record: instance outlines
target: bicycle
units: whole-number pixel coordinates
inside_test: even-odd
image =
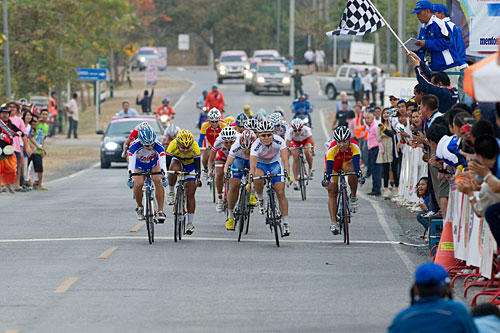
[[[240,242],[243,231],[245,231],[245,234],[248,234],[250,218],[251,208],[249,204],[250,192],[247,190],[248,180],[249,169],[245,168],[243,170],[232,168],[230,170],[234,172],[242,172],[243,174],[240,185],[239,195],[238,200],[236,204],[235,211],[235,226],[238,226],[238,242]]]
[[[146,222],[148,237],[149,244],[152,244],[154,241],[154,223],[156,223],[154,220],[154,216],[157,209],[157,204],[156,199],[154,193],[155,189],[154,184],[151,180],[152,175],[162,175],[162,172],[158,172],[144,171],[146,172],[132,173],[131,172],[130,176],[143,176],[146,178],[144,183],[143,190],[143,199],[145,202],[145,209],[144,214]]]
[[[279,208],[277,204],[276,193],[273,187],[272,178],[276,177],[280,177],[284,176],[286,178],[289,176],[285,173],[279,174],[272,174],[268,171],[266,175],[262,176],[254,177],[253,176],[252,181],[261,179],[265,180],[266,192],[268,198],[267,202],[266,219],[266,224],[269,224],[272,233],[274,230],[276,244],[279,248],[279,238],[284,236],[283,235],[281,223],[281,214]]]
[[[299,183],[299,187],[301,192],[301,196],[302,200],[306,200],[306,187],[308,184],[309,179],[309,175],[307,175],[306,168],[306,164],[307,162],[305,157],[304,150],[306,148],[312,148],[312,146],[303,146],[299,147],[289,148],[291,150],[300,150],[299,155],[299,175],[298,179]]]
[[[231,177],[231,171],[232,170],[228,169],[224,177],[223,196],[223,212],[227,213],[226,214],[226,219],[227,219],[229,215],[228,206],[228,200],[229,184],[229,180]],[[221,167],[224,167],[222,164]]]
[[[345,177],[350,175],[358,176],[358,174],[351,172],[346,174],[343,170],[339,170],[338,174],[332,174],[332,176],[339,176],[339,194],[337,198],[337,215],[340,216],[340,231],[341,235],[344,228],[343,236],[344,234],[344,242],[348,245],[350,244],[349,233],[349,226],[351,217],[350,200],[347,191],[347,183]]]
[[[210,177],[210,175],[208,181],[207,179],[207,184],[212,192],[213,198],[213,203],[216,203],[216,198],[217,198],[216,194],[215,177],[215,163],[212,167],[212,172],[214,175],[214,177]]]
[[[174,213],[174,242],[181,240],[183,235],[186,234],[186,218],[187,214],[186,207],[185,182],[185,177],[191,175],[195,175],[195,173],[188,172],[182,171],[170,171],[170,170],[166,173],[178,175],[177,181],[176,192],[173,211]]]

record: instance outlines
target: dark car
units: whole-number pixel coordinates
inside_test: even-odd
[[[112,119],[105,132],[100,130],[95,133],[103,135],[101,142],[100,159],[101,168],[109,168],[112,162],[119,162],[126,163],[126,159],[121,156],[124,143],[129,136],[131,131],[137,127],[141,123],[145,121],[149,123],[154,130],[159,141],[161,141],[162,132],[160,123],[158,121],[155,116],[141,116],[137,117],[116,117]]]

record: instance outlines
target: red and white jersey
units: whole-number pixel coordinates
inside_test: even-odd
[[[296,134],[299,132],[294,132],[293,128],[288,129],[286,133],[285,139],[288,141],[303,141],[312,136],[312,132],[310,128],[306,126],[303,126],[301,132],[300,130],[300,134]]]
[[[227,148],[224,144],[224,142],[221,136],[219,135],[215,141],[213,146],[212,149],[214,151],[221,151],[226,157],[228,154],[230,149]]]
[[[232,145],[229,153],[229,157],[235,158],[237,157],[245,160],[249,160],[250,158],[250,150],[246,151],[243,149],[240,143],[240,140],[236,140],[234,144]]]
[[[258,157],[258,162],[266,164],[270,164],[281,160],[281,156],[280,153],[282,149],[287,149],[285,141],[278,135],[274,134],[272,143],[268,146],[264,145],[259,138],[252,144],[251,151],[250,155]]]

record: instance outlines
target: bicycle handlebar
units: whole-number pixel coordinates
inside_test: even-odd
[[[269,174],[261,176],[251,178],[254,180],[265,179],[270,179],[275,177],[279,177],[286,176],[283,172],[282,174]]]
[[[164,173],[160,172],[153,172],[148,171],[144,172],[136,173],[131,173],[130,176],[148,176],[157,175],[161,175]]]
[[[239,172],[245,172],[245,171],[249,172],[249,169],[248,168],[240,169],[234,168],[230,168],[230,171]]]
[[[358,173],[351,172],[349,173],[343,173],[331,174],[331,176],[341,176],[339,175],[349,176],[351,175],[358,176]]]
[[[193,172],[177,171],[172,170],[168,170],[167,173],[168,174],[183,175],[185,176],[192,175],[196,176],[197,174]]]
[[[294,147],[290,147],[287,149],[292,150],[304,149],[311,148],[312,150],[313,146],[311,144],[310,146]]]

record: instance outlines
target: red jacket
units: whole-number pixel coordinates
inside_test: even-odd
[[[205,101],[205,105],[209,110],[215,107],[216,108],[222,113],[223,110],[225,105],[224,99],[222,94],[219,90],[217,93],[217,97],[216,98],[212,90],[207,95]]]

